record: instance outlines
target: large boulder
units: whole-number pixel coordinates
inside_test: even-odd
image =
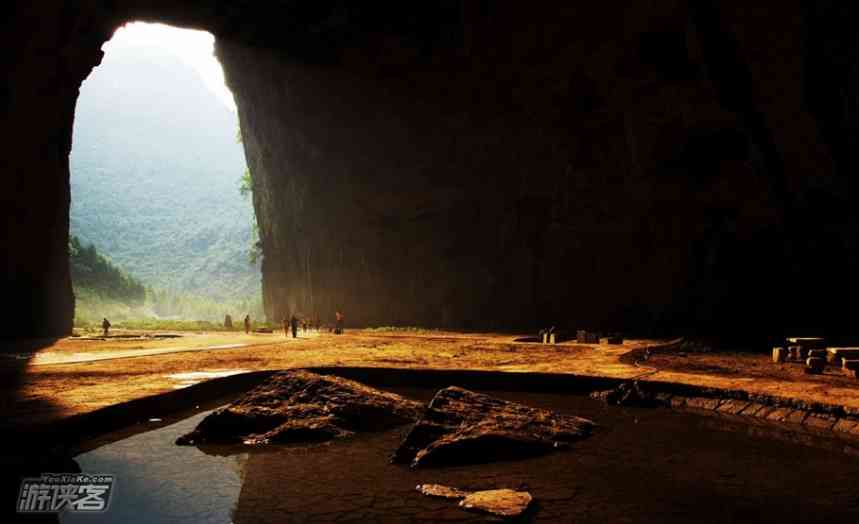
[[[549,410],[533,408],[455,387],[448,387],[438,392],[396,451],[392,459],[395,463],[408,463],[413,467],[474,463],[519,458],[547,453],[566,446],[574,441],[588,436],[595,425],[592,421],[578,417],[559,414]]]
[[[301,370],[278,373],[228,406],[210,414],[191,432],[178,438],[176,443],[180,445],[192,445],[208,443],[280,443],[322,441],[345,436],[361,431],[375,431],[413,422],[420,416],[422,405],[392,393],[381,391],[353,381],[334,376],[320,375]]]

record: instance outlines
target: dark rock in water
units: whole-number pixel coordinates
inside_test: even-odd
[[[395,453],[392,460],[398,463],[410,463],[412,467],[473,463],[518,458],[546,453],[589,435],[595,424],[589,420],[573,416],[561,415],[546,409],[538,409],[476,393],[457,387],[448,387],[438,392]]]
[[[621,384],[616,388],[610,390],[595,392],[591,394],[591,398],[601,400],[610,405],[614,405],[632,407],[655,407],[661,405],[661,403],[654,394],[646,391],[641,387],[638,381],[629,381]]]
[[[278,443],[324,441],[362,431],[376,431],[412,422],[420,416],[422,405],[395,394],[381,391],[353,381],[333,376],[320,375],[300,370],[279,373],[228,406],[208,415],[192,432],[177,438],[178,445],[197,445],[205,443]]]

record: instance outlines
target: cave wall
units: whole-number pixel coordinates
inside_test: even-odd
[[[736,2],[659,2],[632,6],[620,1],[587,6],[546,3],[539,7],[515,2],[469,2],[458,11],[439,13],[435,32],[418,34],[402,25],[353,33],[344,45],[331,44],[318,56],[220,41],[218,51],[239,104],[263,246],[265,303],[272,319],[294,312],[328,317],[339,308],[357,325],[411,324],[465,328],[555,325],[709,332],[776,332],[785,328],[834,329],[848,320],[838,312],[807,306],[834,293],[821,280],[844,281],[849,269],[818,261],[852,234],[845,230],[822,242],[819,233],[843,223],[832,208],[844,210],[846,193],[814,114],[804,100],[810,16],[797,5],[784,5],[777,13]],[[807,202],[815,190],[824,195],[821,202]]]
[[[296,312],[330,321],[335,309],[343,310],[350,325],[418,325],[475,329],[550,325],[706,333],[774,333],[788,329],[851,330],[850,312],[836,305],[834,296],[855,293],[856,215],[848,181],[854,162],[856,37],[850,28],[858,14],[834,2],[782,2],[776,10],[741,2],[662,0],[646,3],[611,1],[587,4],[471,0],[425,3],[280,1],[263,3],[143,0],[122,2],[49,2],[5,8],[3,70],[6,80],[0,98],[7,154],[2,201],[6,250],[0,272],[5,308],[26,311],[18,335],[67,333],[73,306],[67,263],[68,211],[68,156],[77,87],[101,57],[100,46],[120,23],[134,18],[212,30],[228,82],[236,96],[262,242],[264,302],[270,319]]]

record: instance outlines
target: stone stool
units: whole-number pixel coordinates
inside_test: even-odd
[[[859,378],[859,359],[842,359],[842,370],[845,375],[854,378]]]
[[[801,347],[797,345],[788,347],[789,357],[790,360],[798,361],[802,360],[801,353]]]
[[[774,363],[782,363],[786,361],[787,355],[787,350],[783,347],[774,347],[772,351],[772,359]]]
[[[805,372],[809,374],[822,374],[826,364],[826,360],[818,357],[811,357],[806,359],[806,363]]]
[[[576,339],[577,343],[594,343],[599,344],[599,334],[597,333],[589,332],[585,330],[577,330]]]

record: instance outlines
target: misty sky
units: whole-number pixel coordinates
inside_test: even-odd
[[[101,48],[107,53],[114,49],[127,48],[148,49],[157,54],[167,52],[174,55],[195,69],[201,76],[207,88],[211,90],[226,107],[235,112],[236,108],[232,94],[226,87],[222,68],[214,55],[214,36],[207,32],[178,28],[162,24],[155,24],[139,22],[132,22],[118,29],[111,40]]]

